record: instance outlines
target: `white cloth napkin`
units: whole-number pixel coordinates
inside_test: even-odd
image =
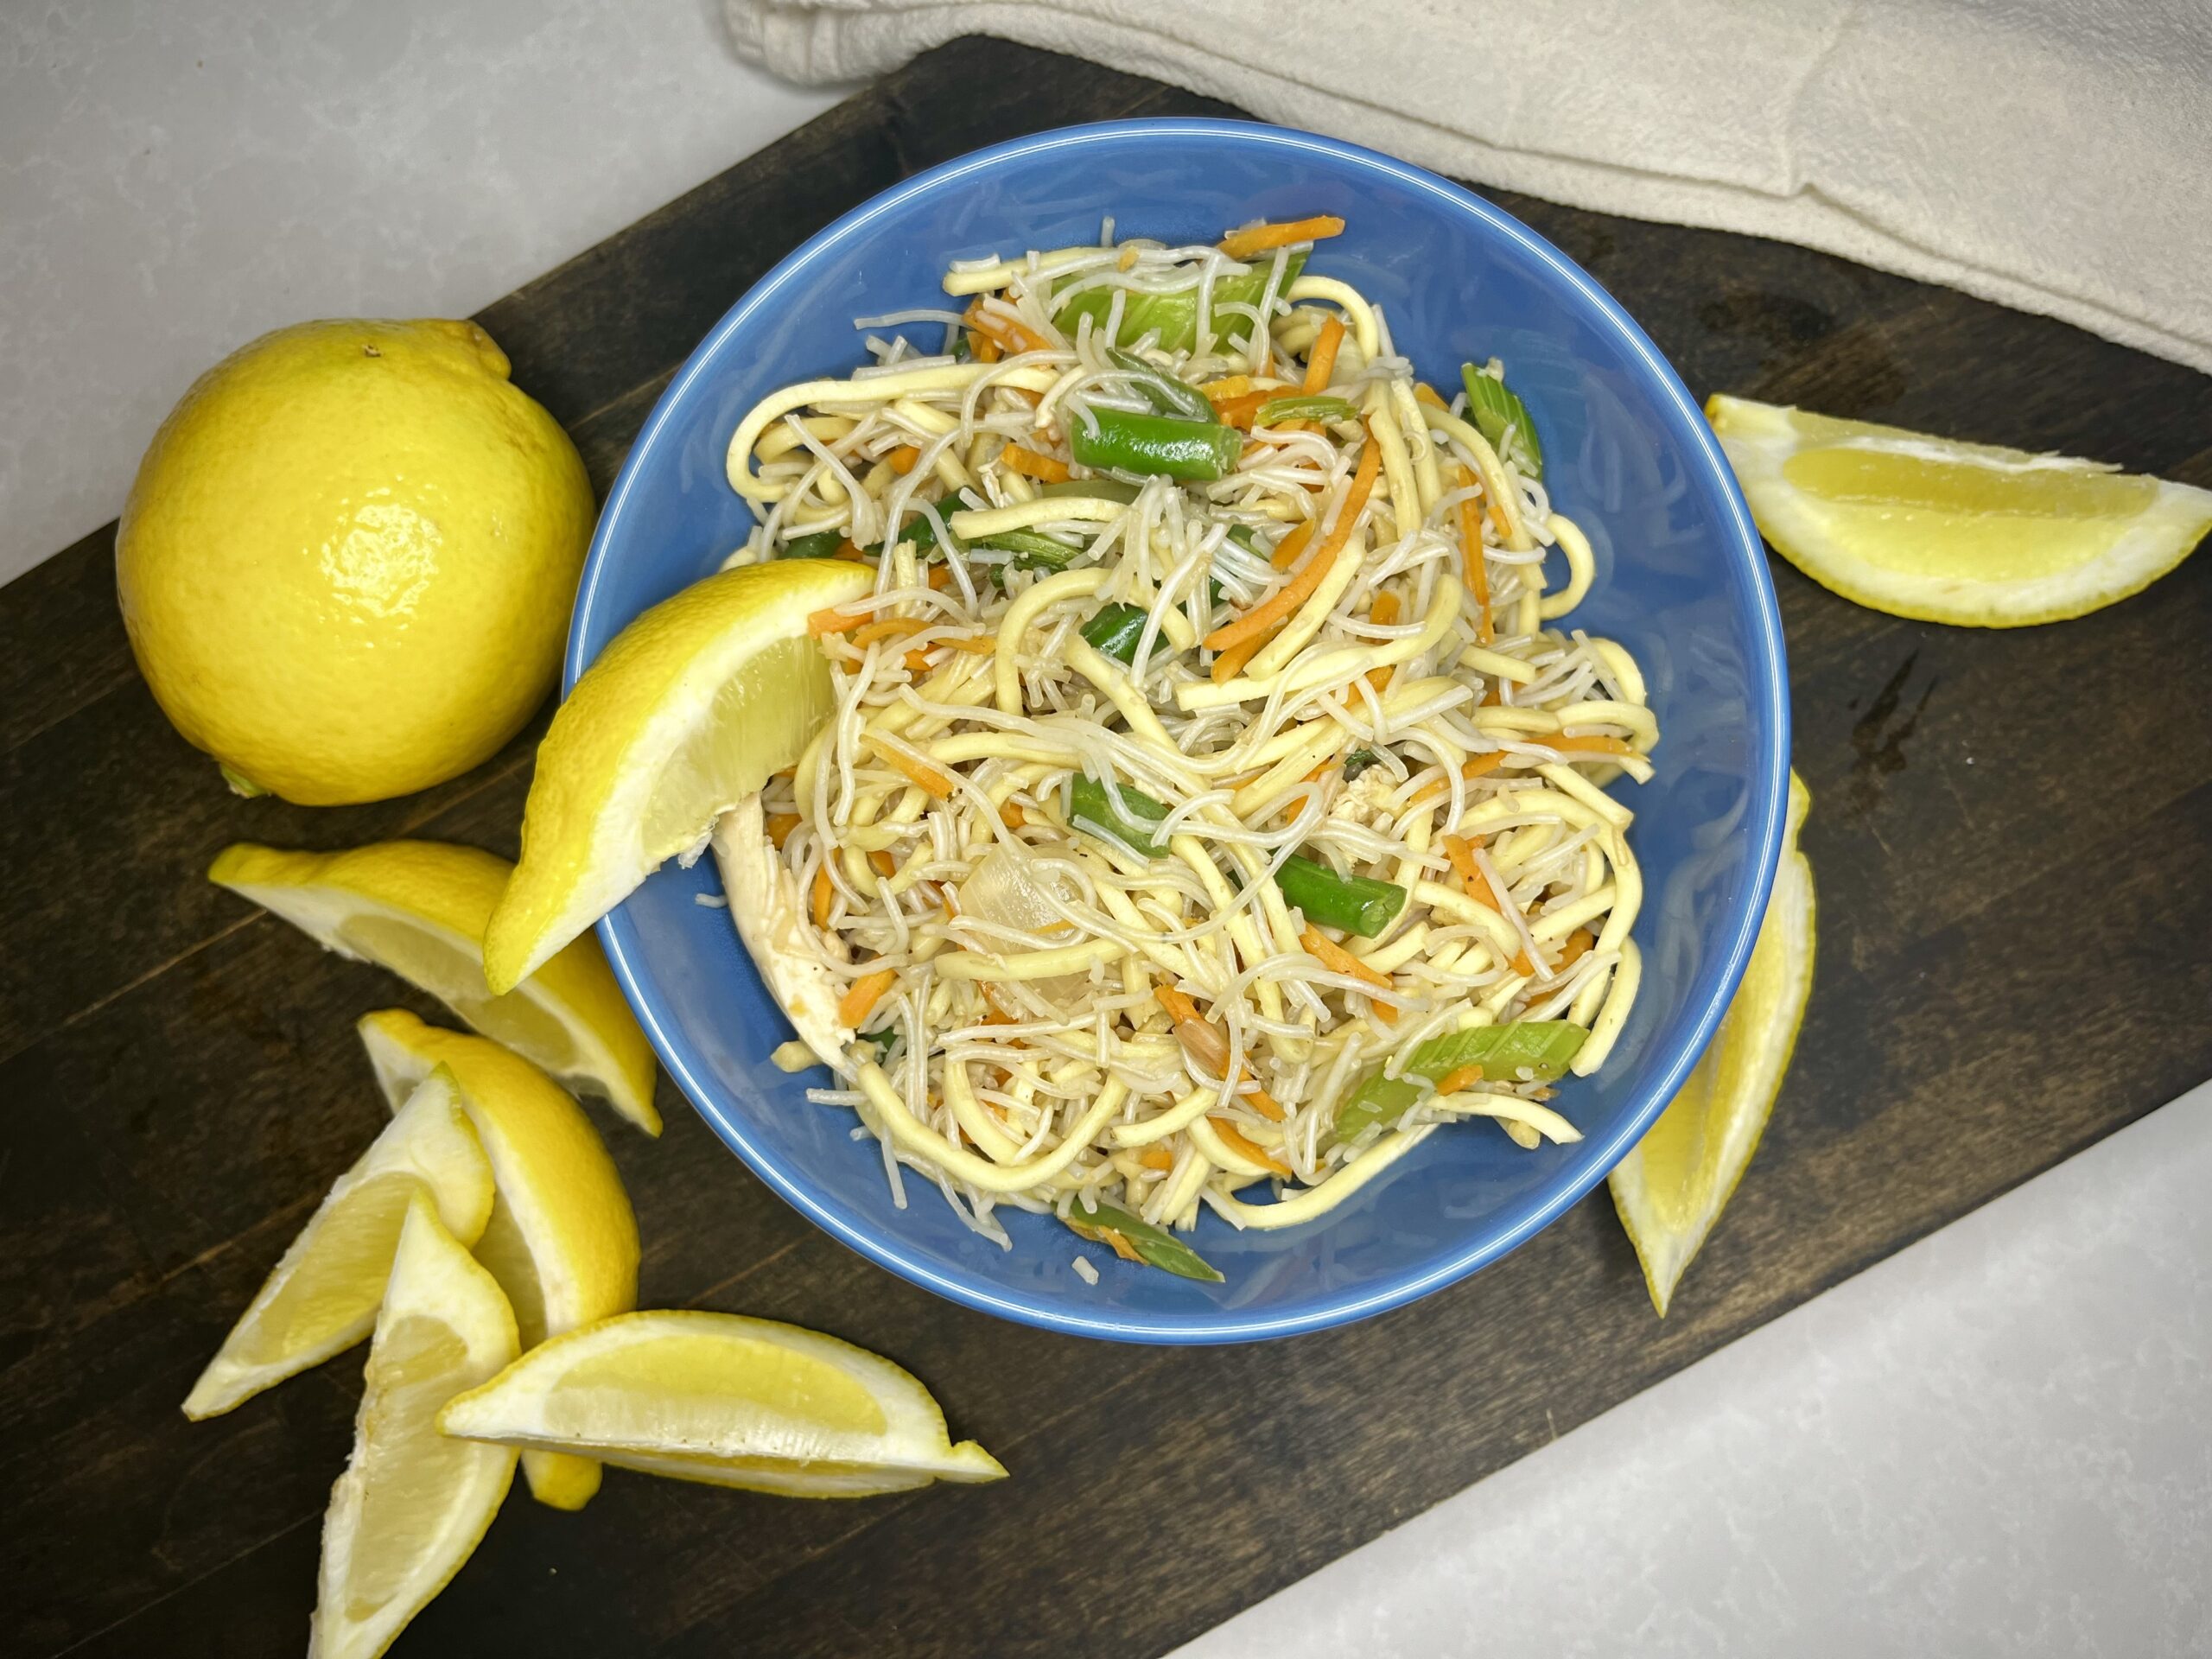
[[[1352,139],[1466,180],[1599,211],[1783,238],[2069,322],[2212,372],[2212,0],[723,0],[738,50],[791,80],[817,82],[874,75],[962,34],[990,34],[1078,55],[1236,103],[1262,118]]]

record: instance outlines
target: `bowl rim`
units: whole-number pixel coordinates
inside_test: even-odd
[[[1647,365],[1721,493],[1726,551],[1750,578],[1751,645],[1767,664],[1752,696],[1764,705],[1768,753],[1752,758],[1754,855],[1748,899],[1718,959],[1720,971],[1674,1051],[1646,1072],[1599,1154],[1510,1229],[1482,1231],[1442,1259],[1355,1293],[1326,1297],[1289,1314],[1220,1309],[1206,1319],[1170,1318],[1109,1308],[1092,1312],[942,1271],[908,1252],[898,1235],[850,1224],[814,1196],[808,1183],[750,1135],[744,1116],[718,1102],[709,1068],[683,1032],[662,1018],[642,988],[635,952],[640,940],[626,902],[597,922],[598,937],[625,995],[664,1065],[696,1111],[771,1190],[835,1239],[900,1277],[966,1307],[1065,1334],[1147,1344],[1198,1345],[1262,1340],[1329,1329],[1391,1311],[1448,1286],[1510,1253],[1583,1199],[1640,1139],[1706,1051],[1748,964],[1779,861],[1790,766],[1790,710],[1784,640],[1770,570],[1745,500],[1704,415],[1670,363],[1624,308],[1587,272],[1534,230],[1471,191],[1432,171],[1357,144],[1289,127],[1227,118],[1157,117],[1090,123],[1023,136],[969,152],[912,175],[849,211],[793,249],[748,289],[699,342],[657,399],[607,493],[580,580],[563,664],[563,700],[586,665],[583,640],[611,549],[643,463],[727,338],[776,301],[817,257],[865,232],[875,219],[915,199],[1013,159],[1099,143],[1205,136],[1329,159],[1384,175],[1522,248],[1582,300],[1629,354]]]

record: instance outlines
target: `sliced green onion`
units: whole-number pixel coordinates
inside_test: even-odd
[[[976,539],[971,545],[1010,552],[1017,556],[1014,562],[1018,568],[1064,570],[1086,549],[1035,531],[1010,529]]]
[[[1356,421],[1359,411],[1347,400],[1336,396],[1300,394],[1274,398],[1262,405],[1255,422],[1256,427],[1301,420],[1315,420],[1330,423]]]
[[[1381,754],[1370,748],[1361,748],[1346,756],[1342,766],[1343,775],[1347,782],[1357,779],[1366,770],[1381,763]]]
[[[1472,1027],[1430,1039],[1414,1047],[1398,1078],[1385,1077],[1379,1071],[1369,1076],[1347,1096],[1338,1109],[1335,1129],[1339,1139],[1351,1139],[1375,1123],[1394,1124],[1440,1079],[1468,1065],[1482,1067],[1485,1081],[1505,1084],[1526,1081],[1551,1082],[1562,1076],[1587,1037],[1585,1028],[1566,1021],[1545,1020]]]
[[[1255,556],[1264,557],[1268,556],[1258,542],[1256,532],[1248,524],[1236,524],[1230,526],[1226,534],[1228,539]]]
[[[1213,422],[1202,423],[1094,407],[1070,420],[1070,445],[1075,460],[1086,467],[1144,475],[1162,475],[1183,480],[1208,481],[1219,480],[1232,469],[1242,450],[1243,435],[1232,428]]]
[[[1155,836],[1153,828],[1168,815],[1165,804],[1128,785],[1118,786],[1121,810],[1116,810],[1114,799],[1104,784],[1084,774],[1077,774],[1070,780],[1069,823],[1104,838],[1113,840],[1147,857],[1160,857],[1166,849]]]
[[[1110,345],[1103,352],[1108,359],[1130,377],[1133,386],[1159,414],[1191,421],[1211,423],[1215,420],[1212,405],[1205,395],[1189,384],[1156,367],[1135,353]]]
[[[1077,1199],[1065,1220],[1067,1225],[1080,1236],[1095,1242],[1108,1243],[1107,1234],[1118,1235],[1144,1262],[1180,1277],[1206,1282],[1224,1282],[1224,1275],[1172,1234],[1122,1209],[1086,1195]],[[1088,1197],[1090,1207],[1084,1207]]]
[[[779,550],[778,558],[830,558],[845,538],[842,531],[830,530],[810,533],[791,539]]]
[[[1083,639],[1101,654],[1129,664],[1134,663],[1136,648],[1149,614],[1146,609],[1131,604],[1116,603],[1102,608],[1080,630]]]
[[[1161,349],[1170,353],[1193,349],[1196,338],[1199,276],[1193,268],[1188,285],[1160,293],[1125,289],[1122,318],[1114,345],[1131,346],[1152,332]],[[1248,342],[1252,320],[1237,313],[1224,318],[1219,308],[1227,302],[1256,307],[1267,289],[1273,269],[1273,254],[1262,255],[1248,271],[1218,276],[1212,286],[1211,331],[1217,340],[1226,340],[1228,329],[1243,324]],[[1104,328],[1116,289],[1096,286],[1078,292],[1057,309],[1054,320],[1070,340],[1076,336],[1079,318],[1090,315],[1096,328]],[[1286,256],[1281,283],[1275,290],[1279,298],[1296,279],[1308,257],[1303,250]]]
[[[1542,449],[1523,400],[1505,386],[1503,378],[1478,369],[1471,362],[1462,366],[1462,380],[1468,397],[1468,418],[1488,441],[1533,481],[1542,478]]]
[[[1372,878],[1339,875],[1325,864],[1293,855],[1277,871],[1275,880],[1287,901],[1301,911],[1309,923],[1344,929],[1370,938],[1379,936],[1399,913],[1409,896],[1404,887]]]

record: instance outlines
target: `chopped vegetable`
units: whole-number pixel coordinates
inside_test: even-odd
[[[1354,477],[1328,537],[1288,582],[1254,608],[1205,637],[1206,645],[1220,652],[1273,628],[1275,624],[1289,618],[1319,586],[1335,556],[1346,543],[1371,491],[1379,469],[1380,446],[1371,442],[1364,445]]]
[[[1135,502],[1141,487],[1129,480],[1102,478],[1093,478],[1041,485],[1038,492],[1041,498],[1073,496],[1110,500],[1126,505]]]
[[[1471,362],[1462,366],[1462,378],[1468,397],[1468,418],[1487,440],[1532,480],[1542,478],[1542,449],[1522,399],[1506,387],[1502,378],[1478,369]]]
[[[1328,938],[1309,922],[1300,936],[1302,947],[1332,971],[1357,980],[1380,991],[1393,989],[1389,977],[1376,970]],[[1386,1023],[1395,1023],[1398,1011],[1395,1007],[1378,1001],[1372,1002],[1374,1014]]]
[[[1126,785],[1118,786],[1119,810],[1105,785],[1086,775],[1078,773],[1071,779],[1068,818],[1071,824],[1120,843],[1147,857],[1159,857],[1166,849],[1156,838],[1152,828],[1166,817],[1169,809],[1147,794]]]
[[[877,1050],[876,1058],[880,1063],[887,1059],[902,1036],[902,1028],[893,1024],[874,1032],[861,1033],[859,1039],[874,1045]]]
[[[1012,563],[1021,569],[1065,569],[1086,550],[1082,547],[1034,531],[1010,528],[978,539],[972,545],[1010,552],[1017,556]]]
[[[1361,748],[1346,756],[1343,763],[1343,774],[1347,782],[1353,780],[1372,766],[1381,764],[1382,757],[1372,748]]]
[[[1307,367],[1301,387],[1307,393],[1323,392],[1329,385],[1345,332],[1342,319],[1332,315],[1326,318],[1309,352]]]
[[[1318,215],[1300,220],[1251,226],[1229,233],[1219,245],[1221,251],[1233,259],[1249,260],[1255,254],[1296,243],[1324,239],[1342,234],[1345,221],[1333,215]]]
[[[898,543],[912,543],[918,551],[926,551],[937,545],[937,531],[932,519],[916,505],[908,508],[915,516],[908,520],[897,537]],[[950,492],[933,503],[940,518],[964,509],[965,504],[956,492]],[[863,550],[869,558],[881,558],[884,543],[875,543]]]
[[[827,558],[834,556],[839,544],[844,538],[842,531],[829,530],[800,536],[785,543],[776,555],[779,558]]]
[[[1009,442],[1003,448],[1001,458],[1004,465],[1011,471],[1045,483],[1064,483],[1071,480],[1071,475],[1067,464],[1057,458],[1031,450],[1018,443]]]
[[[1335,1127],[1339,1138],[1350,1139],[1376,1123],[1393,1123],[1413,1104],[1432,1090],[1433,1082],[1477,1066],[1484,1077],[1503,1084],[1523,1080],[1550,1082],[1562,1076],[1588,1035],[1584,1028],[1567,1021],[1546,1020],[1474,1027],[1443,1034],[1416,1046],[1397,1079],[1375,1071],[1354,1089],[1339,1106]]]
[[[841,999],[837,1012],[840,1023],[848,1027],[857,1027],[873,1010],[875,1005],[896,981],[897,973],[891,969],[882,969],[862,976],[850,985]]]
[[[1127,1243],[1139,1261],[1180,1277],[1206,1282],[1224,1282],[1224,1276],[1185,1244],[1168,1232],[1119,1207],[1096,1200],[1095,1195],[1078,1196],[1065,1221],[1077,1234],[1096,1242],[1111,1244],[1115,1235]]]
[[[1295,421],[1313,420],[1333,423],[1351,422],[1359,418],[1357,410],[1349,400],[1332,395],[1309,395],[1302,393],[1274,397],[1262,405],[1255,418],[1255,426],[1271,426]]]
[[[1080,629],[1083,639],[1102,654],[1128,664],[1134,664],[1135,651],[1149,613],[1144,608],[1127,603],[1114,603],[1102,608]]]
[[[881,761],[900,772],[937,800],[950,799],[955,784],[950,777],[931,765],[911,757],[901,749],[871,735],[864,740],[868,747]]]
[[[1130,376],[1133,388],[1150,404],[1158,414],[1190,421],[1211,423],[1215,420],[1213,406],[1205,394],[1185,382],[1158,368],[1136,353],[1109,345],[1103,353],[1115,366]]]
[[[1088,467],[1146,475],[1162,475],[1183,480],[1210,481],[1222,479],[1235,466],[1242,447],[1235,429],[1213,422],[1198,422],[1094,407],[1071,422],[1070,442],[1076,461]]]
[[[1127,346],[1152,333],[1163,352],[1191,351],[1196,343],[1199,280],[1194,269],[1188,286],[1156,293],[1127,291],[1117,335],[1110,344]],[[1258,306],[1272,276],[1272,262],[1244,272],[1218,276],[1212,286],[1211,331],[1219,340],[1228,329],[1240,325],[1249,334],[1252,320],[1240,313],[1223,316],[1219,308],[1225,304]],[[1084,289],[1058,308],[1054,321],[1071,340],[1076,336],[1080,318],[1088,315],[1096,328],[1103,329],[1113,299],[1112,290],[1101,287]],[[1296,279],[1306,257],[1301,251],[1287,255],[1279,295]]]
[[[1296,855],[1286,859],[1274,877],[1287,901],[1300,909],[1307,921],[1348,931],[1370,938],[1378,937],[1402,911],[1409,895],[1402,886],[1373,878],[1340,875],[1325,865]]]

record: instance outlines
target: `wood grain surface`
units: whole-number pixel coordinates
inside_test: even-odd
[[[2165,1102],[2212,1072],[2212,725],[2190,684],[2212,661],[2212,557],[2201,556],[2145,594],[2082,621],[2006,633],[1945,630],[1855,609],[1777,563],[1822,924],[1815,995],[1793,1072],[1751,1173],[1662,1324],[1602,1193],[1503,1262],[1416,1306],[1350,1329],[1256,1347],[1190,1351],[1125,1348],[1041,1333],[957,1308],[863,1262],[767,1193],[663,1081],[659,1142],[602,1117],[644,1230],[643,1302],[742,1311],[823,1327],[909,1365],[1014,1472],[1007,1483],[844,1503],[796,1503],[613,1473],[578,1516],[512,1497],[476,1557],[397,1648],[404,1654],[1156,1655]],[[112,601],[111,528],[0,592],[0,1649],[10,1654],[277,1655],[304,1644],[322,1504],[348,1446],[358,1351],[200,1426],[178,1413],[187,1387],[302,1218],[385,1118],[351,1028],[366,1009],[423,1001],[206,883],[207,861],[232,838],[334,848],[406,832],[512,850],[537,725],[479,771],[416,798],[320,812],[237,798],[163,721],[132,666]],[[1616,293],[1701,395],[1716,389],[2037,449],[2062,449],[2212,486],[2212,380],[2058,325],[1775,243],[1630,221],[1498,196]],[[575,433],[602,491],[666,378],[721,312],[792,245],[904,174],[993,141],[1072,121],[1224,106],[1076,60],[974,39],[945,47],[485,313],[517,377]]]

